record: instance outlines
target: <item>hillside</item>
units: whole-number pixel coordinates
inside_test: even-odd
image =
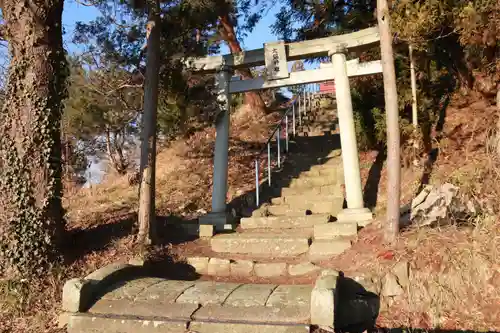
[[[386,172],[381,155],[373,151],[363,152],[360,156],[366,199],[374,205],[376,223],[361,231],[353,248],[323,265],[349,272],[384,272],[397,260],[408,260],[416,273],[412,275],[414,289],[408,290],[396,303],[383,305],[377,324],[383,327],[445,328],[483,330],[500,330],[500,316],[498,306],[500,302],[500,258],[497,253],[500,239],[500,226],[496,214],[499,202],[497,198],[498,170],[496,157],[487,144],[493,140],[497,114],[496,108],[485,101],[471,103],[454,100],[446,110],[446,120],[441,133],[435,133],[435,146],[440,151],[434,164],[414,166],[402,170],[403,204],[411,201],[422,182],[437,184],[448,181],[458,186],[491,207],[491,212],[485,212],[478,218],[464,225],[449,224],[438,228],[420,228],[410,227],[403,230],[396,245],[389,248],[382,243],[382,227],[386,194]],[[1,316],[2,331],[54,332],[63,282],[69,278],[83,275],[110,262],[125,261],[141,252],[133,243],[137,187],[129,186],[126,177],[109,176],[102,185],[80,191],[65,198],[69,228],[72,232],[69,266],[51,278],[7,289]],[[215,130],[208,128],[197,132],[187,139],[180,139],[158,153],[157,206],[159,221],[171,223],[194,219],[209,209],[211,190],[211,158]],[[261,118],[249,119],[238,114],[233,115],[231,127],[229,186],[228,202],[252,192],[254,186],[253,161],[277,119],[277,113]],[[153,250],[163,266],[173,261],[169,256],[171,245],[167,244]],[[163,235],[175,245],[174,235]],[[16,300],[19,294],[29,295],[22,301]],[[29,292],[41,289],[47,290],[42,294]],[[42,319],[39,313],[50,313]]]
[[[412,290],[396,304],[387,305],[379,317],[379,324],[385,327],[405,326],[423,328],[500,329],[500,322],[494,312],[500,298],[499,286],[500,260],[496,252],[499,247],[499,222],[487,213],[465,225],[450,224],[437,228],[405,228],[394,248],[387,248],[382,242],[382,227],[386,198],[386,171],[381,157],[377,158],[378,152],[368,151],[361,154],[362,177],[365,183],[366,200],[374,204],[377,222],[361,232],[359,240],[353,248],[325,265],[348,272],[380,272],[386,270],[396,260],[407,260],[418,273],[413,277],[419,290]],[[403,188],[402,203],[409,203],[423,183],[436,184],[451,182],[489,206],[496,212],[497,158],[486,145],[493,138],[492,126],[497,116],[496,108],[485,101],[466,102],[457,97],[446,110],[446,118],[441,133],[433,133],[438,154],[435,163],[414,165],[410,168],[402,169]],[[214,130],[208,129],[197,133],[187,140],[180,140],[158,155],[158,215],[173,219],[193,219],[210,208],[211,159]],[[123,219],[133,219],[136,189],[128,186],[125,179],[121,179],[81,193],[69,199],[69,211],[73,219],[72,227],[82,227],[99,229],[104,224],[111,224],[117,227]],[[253,188],[253,160],[276,116],[255,120],[251,126],[249,120],[233,117],[230,162],[228,202]],[[115,239],[103,252],[90,254],[80,261],[92,268],[133,253],[130,234],[121,234],[126,236]],[[73,207],[87,207],[84,211]],[[170,253],[161,249],[158,253]]]

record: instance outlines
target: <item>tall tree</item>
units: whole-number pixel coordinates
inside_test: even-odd
[[[178,2],[159,3],[162,17],[160,29],[161,36],[160,69],[159,68],[161,97],[159,112],[159,121],[163,123],[159,129],[164,132],[173,133],[167,126],[182,129],[182,122],[187,119],[185,111],[196,109],[205,111],[216,106],[215,96],[209,95],[213,89],[213,83],[198,74],[194,74],[184,70],[182,59],[189,56],[203,56],[218,51],[218,44],[213,42],[213,31],[217,29],[217,16],[212,7],[207,7],[203,1],[191,1],[186,0]],[[144,5],[141,1],[119,2],[112,0],[93,0],[93,4],[98,8],[101,14],[95,20],[83,23],[78,21],[75,31],[74,42],[88,49],[87,53],[96,54],[98,61],[108,61],[113,63],[121,69],[131,72],[143,82],[145,72],[144,51],[144,45],[147,17]],[[122,24],[121,20],[126,20],[126,24]]]
[[[61,146],[60,123],[63,107],[62,102],[66,95],[65,83],[67,75],[67,68],[62,37],[62,22],[63,0],[34,0],[30,1],[4,0],[0,2],[5,24],[3,28],[3,37],[7,40],[11,57],[5,99],[0,116],[0,256],[2,263],[19,272],[33,272],[45,268],[58,254],[57,250],[64,228],[63,210],[61,203],[62,192],[61,177]]]
[[[387,0],[377,0],[377,17],[380,35],[381,57],[383,73],[385,103],[386,107],[387,129],[387,148],[388,152],[387,157],[388,183],[387,218],[385,229],[385,240],[391,243],[395,241],[399,230],[400,204],[400,192],[401,180],[400,171],[401,167],[400,156],[400,138],[399,115],[398,100],[392,43],[392,38],[390,23],[390,15],[387,3]]]
[[[108,61],[102,61],[96,64],[93,57],[85,56],[80,62],[72,58],[69,92],[69,98],[65,104],[65,112],[63,120],[65,135],[73,138],[86,148],[88,154],[99,158],[104,157],[108,160],[110,166],[119,174],[126,174],[131,163],[131,152],[134,148],[137,131],[136,125],[142,106],[142,82],[134,83],[134,74]]]
[[[144,89],[144,113],[143,117],[140,168],[141,180],[140,189],[138,242],[149,244],[156,240],[155,185],[156,163],[156,126],[158,99],[160,59],[160,24],[161,26],[159,0],[147,0],[147,7],[149,19],[148,24],[147,39],[146,78],[146,83]]]
[[[219,16],[219,32],[221,37],[227,44],[230,50],[231,54],[235,54],[240,53],[243,51],[237,37],[235,30],[235,23],[231,18],[228,11],[227,6],[220,6],[221,10],[221,14]],[[245,104],[250,106],[255,111],[258,113],[261,113],[265,111],[265,104],[259,92],[251,91],[245,93]],[[249,69],[241,69],[237,72],[245,79],[252,79],[253,75]]]

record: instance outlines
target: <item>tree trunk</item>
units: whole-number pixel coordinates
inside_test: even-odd
[[[386,242],[393,243],[396,239],[399,229],[400,205],[400,170],[401,166],[400,157],[400,139],[399,118],[398,101],[392,42],[392,36],[390,28],[390,17],[386,0],[377,0],[377,17],[380,35],[381,59],[383,71],[384,93],[386,109],[387,125],[387,151],[388,189],[387,218],[384,236]]]
[[[61,203],[62,192],[61,139],[61,116],[63,109],[62,102],[66,95],[67,65],[62,42],[62,28],[61,19],[63,7],[63,0],[34,0],[30,1],[4,0],[0,2],[5,25],[5,37],[8,43],[11,58],[5,102],[0,115],[0,255],[15,272],[22,273],[38,272],[59,256],[58,249],[64,230],[63,210]]]
[[[227,44],[230,50],[231,54],[238,53],[243,51],[236,37],[233,25],[230,20],[228,15],[227,14],[219,16],[221,27],[219,30],[221,35]],[[266,108],[265,104],[260,94],[257,92],[251,91],[253,92],[246,92],[245,97],[244,104],[251,106],[253,110],[257,113],[264,113]],[[249,69],[242,69],[237,72],[245,79],[252,79],[253,76]]]
[[[111,136],[110,129],[106,127],[106,149],[109,161],[111,165],[115,170],[118,174],[122,175],[126,174],[128,165],[122,152],[122,148],[117,142],[118,138],[118,134],[114,131],[113,134],[114,138],[112,140]]]
[[[156,241],[155,208],[155,174],[156,152],[156,125],[158,98],[158,87],[160,63],[160,9],[158,0],[148,0],[149,16],[149,34],[147,42],[146,71],[146,80],[144,96],[144,108],[140,165],[141,183],[140,187],[139,214],[138,218],[139,226],[137,241],[144,244],[150,244]]]
[[[416,76],[415,73],[415,64],[412,45],[410,43],[409,47],[410,69],[411,79],[412,101],[412,123],[415,130],[418,126],[418,117],[417,96]]]

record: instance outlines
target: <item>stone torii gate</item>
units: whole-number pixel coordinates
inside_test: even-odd
[[[187,65],[190,70],[216,74],[216,81],[218,89],[218,100],[221,106],[221,111],[216,120],[216,130],[212,198],[212,211],[199,219],[201,224],[209,224],[214,226],[216,231],[223,230],[225,225],[231,221],[231,217],[226,211],[226,205],[228,170],[228,148],[230,115],[230,94],[270,88],[274,88],[334,80],[341,144],[347,207],[336,216],[339,221],[356,221],[361,223],[372,219],[372,212],[364,206],[352,103],[349,81],[349,77],[382,73],[381,60],[363,63],[345,60],[347,52],[358,52],[372,47],[380,42],[378,28],[374,27],[347,34],[286,44],[282,41],[264,44],[264,48],[247,51],[236,54],[191,59],[187,59]],[[331,63],[323,64],[317,69],[295,72],[288,72],[288,61],[300,60],[321,56],[331,56]],[[233,70],[263,65],[266,69],[266,75],[252,79],[231,81]]]

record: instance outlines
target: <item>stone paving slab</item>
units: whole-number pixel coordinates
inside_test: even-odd
[[[259,306],[265,306],[266,302],[273,291],[278,285],[266,284],[246,284],[242,285],[233,291],[225,301],[224,306],[242,307]]]
[[[130,316],[153,317],[160,317],[168,319],[183,320],[189,320],[194,312],[199,308],[198,304],[165,303],[160,300],[152,301],[131,301],[126,299],[118,300],[107,300],[101,299],[94,304],[88,312],[92,314],[111,315]]]
[[[234,283],[219,283],[212,281],[200,281],[202,282],[197,282],[194,286],[188,289],[181,295],[177,298],[176,303],[202,304],[200,305],[213,304],[222,304],[234,290],[242,284]]]
[[[191,287],[194,286],[195,282],[191,281],[164,280],[160,282],[150,286],[142,291],[136,296],[135,300],[138,301],[159,300],[163,302],[173,302],[185,291]]]
[[[271,308],[266,306],[240,307],[227,307],[214,305],[210,305],[200,308],[193,316],[193,320],[212,321],[233,321],[237,318],[241,318],[243,313],[245,321],[252,322],[256,322],[274,324],[292,324],[302,323],[307,324],[310,319],[310,308],[307,306],[287,306],[273,307]]]
[[[174,321],[152,320],[147,320],[132,318],[114,318],[104,317],[82,314],[75,314],[70,317],[68,328],[68,333],[166,333],[186,333],[186,330],[188,323],[187,321]]]
[[[147,288],[153,285],[164,281],[164,279],[158,278],[140,278],[124,282],[118,283],[110,287],[108,292],[101,297],[104,299],[133,299],[141,292]]]
[[[263,325],[232,323],[224,323],[202,322],[191,322],[189,328],[190,332],[203,333],[309,333],[310,330],[309,325]]]
[[[239,260],[232,260],[230,264],[230,272],[231,276],[249,276],[252,274],[254,266],[254,262],[251,260],[243,260],[237,259]]]
[[[287,264],[285,263],[276,262],[274,263],[256,263],[254,267],[254,272],[256,276],[264,278],[269,278],[274,277],[285,276],[287,273]]]
[[[294,264],[288,265],[288,274],[291,276],[298,276],[305,275],[316,272],[316,271],[320,270],[320,267],[313,264],[309,262],[303,262],[305,263]]]
[[[243,284],[206,281],[182,281],[146,278],[142,278],[115,285],[110,293],[112,297],[104,297],[96,301],[87,313],[74,313],[69,315],[68,333],[114,333],[199,332],[243,332],[247,333],[278,332],[308,332],[308,324],[310,320],[310,302],[312,286],[304,285]]]
[[[214,252],[236,253],[245,254],[265,254],[276,257],[284,257],[295,256],[307,252],[309,248],[309,241],[310,237],[282,235],[256,234],[235,233],[233,234],[224,234],[216,236],[211,239],[211,247]]]
[[[313,287],[308,285],[279,285],[273,292],[266,303],[266,306],[270,307],[277,306],[302,306],[309,307],[310,303],[311,296],[311,292]]]

